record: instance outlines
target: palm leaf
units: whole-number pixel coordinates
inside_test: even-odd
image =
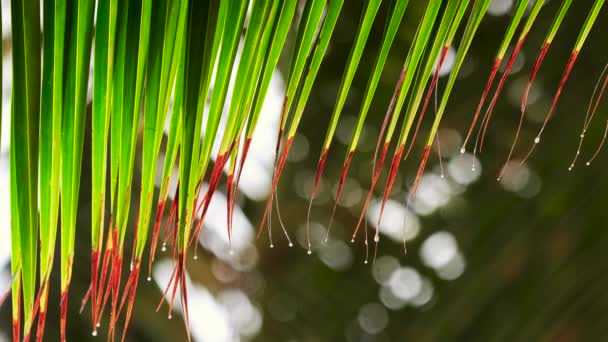
[[[573,50],[567,63],[552,101],[551,106],[539,131],[534,140],[533,144],[526,155],[521,162],[525,162],[530,157],[536,146],[540,142],[541,136],[545,129],[554,112],[562,91],[583,46],[598,16],[600,11],[606,0],[596,0],[593,5],[577,38]]]
[[[344,72],[339,90],[330,121],[319,160],[309,206],[309,212],[318,189],[319,182],[321,178],[327,158],[327,155],[347,96],[360,60],[376,14],[381,4],[381,0],[372,0],[367,2],[362,17],[361,17],[354,44],[348,58],[347,67]]]
[[[411,193],[415,194],[416,190],[425,168],[429,152],[432,145],[444,113],[452,90],[463,63],[480,23],[490,4],[491,0],[476,0],[460,43],[459,49],[451,72],[446,85],[434,120],[424,147],[424,152]],[[460,152],[464,154],[464,147]]]
[[[186,205],[192,218],[199,213],[199,208],[193,208],[194,200],[198,195],[201,178],[204,174],[211,155],[211,150],[216,136],[226,97],[238,46],[241,29],[244,21],[247,8],[247,1],[239,1],[227,7],[225,22],[214,19],[217,23],[217,28],[214,36],[210,36],[206,40],[209,46],[205,48],[205,66],[204,73],[201,79],[200,92],[196,97],[197,105],[197,111],[200,117],[196,121],[196,137],[200,136],[202,121],[202,113],[206,99],[207,90],[210,83],[211,70],[213,70],[214,60],[219,52],[216,78],[207,115],[207,121],[201,145],[198,138],[194,141],[195,145],[192,149],[192,154],[187,152],[182,140],[183,155],[191,155],[193,159],[192,163],[194,168],[190,180],[186,183],[180,177],[180,187],[187,192],[179,195],[188,195],[188,202],[184,203],[180,197],[180,205]],[[209,183],[216,184],[222,169],[218,165],[224,165],[227,158],[226,154],[219,154],[216,159],[216,166],[213,171]],[[210,186],[201,202],[200,213],[202,221],[208,208],[213,190]],[[178,242],[181,243],[182,238],[189,238],[191,222],[182,227],[188,231],[184,231],[180,225],[180,237]],[[193,236],[197,237],[203,225],[198,225],[195,230]],[[220,32],[222,45],[221,51],[217,51]],[[215,32],[211,29],[206,29],[209,35]],[[188,126],[184,120],[184,129]],[[221,8],[219,13],[223,14]]]
[[[88,77],[92,37],[94,6],[94,1],[89,0],[73,2],[68,5],[68,15],[71,19],[68,23],[68,65],[73,66],[67,69],[65,84],[65,91],[63,109],[61,181],[61,227],[61,332],[62,340],[65,340],[66,328],[68,293],[69,285],[71,280],[74,250],[76,223],[77,218],[83,143],[86,113]]]
[[[366,211],[372,197],[375,186],[379,178],[387,151],[390,143],[404,102],[415,74],[415,72],[419,67],[420,62],[433,28],[435,20],[441,6],[441,1],[436,1],[428,4],[423,18],[418,27],[414,41],[410,49],[402,70],[390,104],[388,108],[378,141],[378,145],[376,149],[377,154],[389,117],[388,127],[377,165],[374,158],[374,167],[371,186],[363,206],[362,212],[352,237],[351,241],[354,241],[364,217]],[[379,239],[377,234],[375,240]]]
[[[385,206],[390,194],[399,167],[406,142],[424,93],[424,90],[434,68],[435,68],[435,74],[432,80],[422,109],[421,110],[418,122],[410,144],[410,150],[414,143],[417,131],[424,115],[430,94],[434,88],[437,80],[439,70],[456,32],[459,27],[465,11],[467,10],[469,1],[465,0],[450,0],[447,5],[433,42],[425,59],[425,63],[423,67],[419,69],[419,75],[410,98],[402,128],[390,168],[390,172],[384,192],[374,240],[377,243],[379,239],[379,228]],[[433,66],[438,59],[437,68]],[[398,110],[397,106],[394,110]]]
[[[289,128],[284,146],[275,168],[272,183],[271,193],[275,192],[292,143],[304,111],[305,106],[313,84],[328,46],[343,4],[343,0],[335,0],[330,3],[315,46],[314,51],[309,63],[307,73],[298,98],[297,103]],[[272,194],[267,202],[265,210],[260,226],[262,227],[272,206],[273,197]],[[277,144],[280,144],[281,133],[278,140]],[[284,104],[283,111],[288,110]],[[309,242],[309,252],[311,247]],[[286,97],[287,101],[290,98]]]
[[[380,79],[387,57],[408,3],[408,1],[403,1],[393,0],[391,6],[391,13],[390,18],[386,23],[384,30],[381,47],[376,59],[373,70],[367,84],[365,92],[363,96],[363,103],[360,110],[355,127],[352,134],[338,184],[338,188],[335,197],[333,209],[328,227],[332,226],[334,215],[342,193],[352,158],[357,147],[371,103]]]
[[[40,87],[40,47],[39,2],[25,2],[14,0],[11,4],[13,67],[13,87],[11,113],[11,150],[10,154],[11,228],[11,245],[12,263],[11,268],[13,276],[22,278],[13,282],[13,328],[19,330],[20,320],[19,307],[21,288],[23,292],[23,306],[24,330],[29,331],[32,323],[37,271],[37,250],[38,232],[37,199],[39,131]]]
[[[53,263],[57,231],[59,204],[59,188],[61,165],[61,147],[63,92],[63,67],[65,62],[64,51],[66,16],[66,3],[62,1],[46,0],[43,6],[43,56],[43,66],[40,115],[40,154],[39,158],[40,166],[40,280],[41,284],[40,295],[39,323],[37,331],[38,338],[42,338],[44,326],[48,296],[49,279]]]
[[[92,164],[92,180],[91,201],[92,205],[91,238],[92,247],[91,258],[91,298],[93,334],[96,334],[96,326],[98,322],[99,301],[98,294],[99,279],[98,274],[101,252],[104,236],[105,203],[106,197],[105,189],[106,187],[107,143],[112,105],[112,98],[116,33],[118,0],[100,0],[97,7],[97,17],[95,39],[92,104],[92,150],[91,154]]]

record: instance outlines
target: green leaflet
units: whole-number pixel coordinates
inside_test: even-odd
[[[593,6],[586,19],[582,29],[579,34],[579,35],[575,44],[574,51],[580,51],[585,42],[590,31],[594,24],[601,9],[604,4],[605,0],[595,0]]]
[[[118,0],[99,0],[97,8],[97,17],[95,39],[92,104],[92,149],[91,153],[92,165],[92,196],[91,201],[92,205],[91,226],[92,249],[98,252],[103,241],[103,233],[105,206],[106,168],[108,151],[107,150],[107,143],[112,105],[112,84],[114,69],[114,61],[116,34]]]
[[[387,57],[400,24],[406,8],[409,1],[393,0],[391,7],[391,15],[385,26],[381,47],[376,59],[373,70],[367,84],[365,92],[363,96],[363,103],[360,110],[356,125],[351,138],[351,142],[349,143],[348,152],[351,153],[355,151],[358,143],[363,126],[384,67]]]
[[[469,17],[465,31],[461,40],[455,62],[451,72],[443,94],[441,100],[438,110],[427,140],[426,146],[432,146],[433,141],[437,131],[443,114],[446,108],[448,99],[461,67],[467,54],[473,39],[481,21],[491,1],[492,0],[476,0],[472,11]]]
[[[123,140],[122,138],[123,106],[125,91],[124,83],[125,79],[127,32],[129,13],[131,10],[130,1],[126,1],[122,10],[118,12],[117,27],[115,65],[113,77],[112,98],[112,117],[114,118],[110,123],[110,146],[111,150],[110,159],[110,188],[111,194],[110,199],[112,215],[116,216],[117,204],[118,200],[116,197],[119,173],[120,158]],[[115,228],[115,222],[111,222],[112,226],[111,229]],[[115,220],[112,216],[111,220]]]
[[[246,33],[242,51],[234,83],[232,98],[229,109],[227,121],[224,133],[218,154],[221,155],[226,154],[236,138],[236,135],[250,110],[251,97],[256,83],[264,54],[269,37],[270,30],[264,30],[265,24],[269,19],[268,17],[272,7],[276,11],[277,1],[273,7],[270,0],[254,0],[253,2],[250,20]]]
[[[206,98],[204,90],[208,85],[210,74],[214,64],[213,55],[219,35],[223,29],[224,23],[218,20],[218,16],[216,10],[220,5],[218,0],[210,4],[190,4],[188,19],[188,27],[186,36],[185,47],[183,98],[180,113],[182,118],[180,172],[180,189],[178,203],[178,235],[176,243],[181,255],[186,249],[193,216],[194,199],[197,185],[197,166],[200,143],[200,133],[202,122],[203,109]],[[239,27],[229,25],[235,20],[241,22],[241,8],[233,6],[228,6],[229,10],[226,17],[226,29],[236,31]],[[234,1],[230,5],[237,5]]]
[[[290,139],[294,137],[300,122],[308,97],[326,51],[344,1],[342,0],[334,0],[329,3],[325,19],[322,26],[308,69],[305,80],[300,93],[297,104],[287,135],[287,139]]]
[[[134,258],[139,259],[143,253],[147,238],[153,199],[154,187],[154,180],[158,155],[163,134],[163,128],[166,117],[169,95],[173,86],[176,67],[181,49],[182,36],[185,23],[185,11],[180,12],[182,1],[154,1],[153,8],[150,50],[158,53],[149,54],[148,69],[146,84],[146,100],[144,110],[143,151],[142,166],[142,185],[140,197],[140,207],[137,234],[137,245]]]
[[[534,4],[532,9],[525,22],[524,27],[523,27],[518,40],[520,40],[528,34],[538,15],[545,2],[545,0],[537,0]]]
[[[324,142],[323,147],[322,155],[329,149],[345,102],[356,71],[358,67],[364,48],[377,12],[381,4],[381,0],[371,0],[366,2],[364,13],[361,18],[355,39],[355,42],[351,50],[348,58],[347,67],[344,72],[338,93],[338,97],[334,107]]]
[[[284,0],[282,6],[280,14],[274,28],[274,32],[271,33],[272,39],[267,55],[266,62],[263,67],[262,74],[255,92],[253,103],[253,112],[248,120],[246,134],[247,139],[251,140],[261,112],[263,104],[270,82],[283,48],[295,11],[297,0]]]
[[[284,131],[291,106],[295,99],[296,91],[300,84],[300,80],[304,73],[303,73],[306,61],[313,47],[314,37],[322,17],[323,10],[325,7],[326,0],[309,0],[306,3],[302,17],[299,26],[295,45],[290,65],[289,75],[287,81],[287,88],[281,116],[280,130]],[[329,9],[324,20],[327,21],[327,16],[330,14]],[[342,1],[338,1],[341,7]]]
[[[65,1],[45,0],[43,8],[43,30],[44,34],[43,43],[43,61],[40,115],[40,176],[40,257],[41,283],[45,282],[48,278],[52,264],[54,253],[59,205],[59,187],[61,164],[61,137],[63,90],[63,78],[66,9]]]
[[[40,316],[37,334],[42,337],[48,297],[49,280],[54,258],[58,220],[60,188],[62,115],[63,89],[63,67],[65,62],[64,51],[66,15],[66,1],[45,0],[43,7],[43,64],[40,115],[40,146],[39,165],[40,227],[40,275],[39,304]],[[29,330],[25,330],[25,334],[29,334]]]
[[[498,51],[495,57],[502,59],[511,41],[517,27],[526,9],[528,4],[528,0],[519,0],[515,8],[515,11],[504,36]]]
[[[179,100],[183,99],[183,81],[184,75],[182,63],[183,58],[179,59],[180,66],[178,71],[176,80],[174,101],[172,106],[170,124],[165,153],[159,199],[159,204],[165,202],[168,196],[168,190],[171,174],[174,167],[180,144],[180,140],[182,125],[181,104]]]
[[[553,40],[572,2],[572,0],[563,0],[558,13],[554,19],[549,30],[545,39],[545,43],[551,44]]]
[[[198,146],[196,152],[198,157],[195,162],[198,171],[193,176],[191,186],[197,186],[206,171],[219,125],[229,85],[238,46],[240,39],[240,35],[245,17],[248,1],[220,1],[220,7],[219,16],[216,20],[218,25],[212,40],[209,36],[209,51],[205,54],[209,54],[210,64],[209,71],[205,71],[201,81],[198,106],[197,111],[203,112],[211,79],[211,73],[217,57],[216,76],[204,130],[203,140],[199,153]],[[218,52],[220,39],[222,47]]]
[[[118,244],[119,254],[122,255],[129,213],[137,135],[145,72],[146,68],[150,35],[149,36],[151,18],[152,0],[145,0],[140,3],[139,1],[131,1],[129,7],[129,14],[127,26],[126,41],[127,47],[137,46],[137,49],[131,48],[126,48],[123,90],[124,91],[121,130],[122,140],[119,152],[120,163],[116,196],[116,204],[115,221],[118,231]]]
[[[395,101],[394,109],[392,108],[392,115],[384,141],[385,145],[389,144],[392,138],[398,118],[402,107],[417,69],[418,69],[421,58],[432,31],[433,25],[438,14],[442,1],[433,1],[428,4],[423,18],[419,26],[413,43],[410,49],[402,70],[402,83],[397,85],[398,92]],[[389,113],[391,110],[389,107]]]
[[[26,328],[31,325],[36,283],[37,246],[38,236],[37,202],[39,131],[40,87],[40,52],[39,3],[35,1],[27,1],[11,0],[13,71],[13,86],[11,112],[10,190],[11,194],[11,249],[12,259],[11,269],[13,276],[22,278],[13,282],[13,323],[19,324],[19,308],[21,288],[23,289],[24,324]]]
[[[182,110],[181,103],[183,99],[184,77],[184,71],[185,39],[187,18],[188,2],[182,0],[179,15],[183,22],[178,24],[180,30],[177,34],[180,40],[179,47],[173,48],[179,53],[172,55],[175,59],[171,64],[177,68],[170,72],[176,74],[176,76],[173,99],[174,101],[172,106],[170,124],[165,153],[165,158],[163,164],[163,170],[159,197],[158,202],[159,204],[158,209],[163,210],[168,196],[168,188],[171,175],[179,149],[182,125],[182,116],[180,112]],[[166,92],[165,104],[166,108],[165,112],[167,112],[169,107],[171,96],[171,91]]]
[[[62,150],[61,191],[61,286],[62,293],[65,297],[71,279],[78,201],[86,109],[88,75],[92,37],[94,1],[89,0],[73,2],[68,8],[68,17],[72,19],[68,23],[68,67],[66,74],[65,85]]]
[[[468,6],[469,0],[449,0],[434,38],[432,46],[424,58],[424,63],[418,71],[418,77],[413,88],[400,135],[397,143],[398,149],[405,145],[407,139],[413,122],[419,107],[427,84],[435,67],[435,63],[440,55],[440,50],[448,48],[456,32],[460,25],[460,22]],[[399,110],[397,106],[395,110]],[[420,113],[421,116],[425,113]]]

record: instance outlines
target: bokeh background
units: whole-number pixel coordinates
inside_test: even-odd
[[[372,232],[369,236],[369,264],[362,233],[354,244],[349,242],[371,182],[371,159],[382,120],[426,2],[411,0],[382,76],[327,244],[323,242],[347,145],[381,38],[389,1],[381,7],[345,106],[318,196],[312,207],[310,229],[314,254],[306,255],[306,211],[322,142],[363,5],[363,0],[347,0],[312,92],[277,194],[281,215],[294,246],[290,248],[275,214],[272,221],[273,249],[264,230],[259,238],[255,238],[270,186],[277,126],[291,49],[287,46],[274,78],[243,176],[235,218],[234,253],[230,255],[226,233],[224,188],[215,195],[201,238],[198,260],[188,260],[191,334],[195,341],[561,341],[596,341],[608,338],[608,224],[608,211],[603,197],[608,185],[606,150],[588,168],[584,163],[600,141],[608,118],[607,101],[603,101],[587,133],[579,162],[571,172],[567,170],[576,151],[586,111],[595,83],[608,59],[606,40],[608,8],[603,9],[580,56],[541,143],[530,160],[521,166],[518,159],[528,150],[546,114],[571,49],[593,0],[575,0],[533,86],[524,125],[513,161],[500,182],[495,179],[506,158],[518,122],[521,97],[536,55],[561,1],[548,1],[514,65],[494,113],[482,154],[461,156],[459,151],[490,70],[491,62],[506,29],[514,0],[494,0],[478,32],[453,93],[439,133],[442,165],[434,151],[415,200],[406,209],[405,200],[421,158],[423,138],[416,142],[414,153],[401,167],[380,228],[382,234],[374,263]],[[167,255],[159,253],[150,282],[141,280],[127,341],[187,341],[187,337],[178,304],[171,320],[167,319],[167,308],[154,312],[173,268]],[[92,338],[89,309],[79,314],[80,301],[89,285],[90,226],[90,126],[86,129],[76,256],[69,308],[69,335],[72,341],[106,339],[104,325],[97,338]],[[10,222],[8,183],[9,127],[11,72],[9,1],[3,0],[3,120],[0,162],[0,288],[3,292],[10,280]],[[59,339],[58,326],[58,272],[54,272],[46,337],[47,342]],[[10,340],[10,302],[0,309],[0,341]],[[378,201],[386,179],[384,174],[366,217],[371,231],[378,218]],[[456,42],[441,73],[447,76],[457,48]],[[430,107],[421,136],[425,137],[433,115]],[[406,237],[408,252],[404,255],[401,240]],[[446,81],[445,76],[439,80],[439,96]],[[295,38],[295,22],[290,44]]]

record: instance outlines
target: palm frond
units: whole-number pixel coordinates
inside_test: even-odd
[[[92,60],[91,153],[91,284],[83,304],[90,300],[94,336],[108,307],[110,338],[114,338],[117,325],[124,312],[125,332],[131,317],[145,248],[150,243],[148,281],[161,237],[163,251],[169,242],[175,267],[165,293],[170,313],[179,289],[188,330],[188,308],[185,261],[193,242],[195,249],[215,192],[221,185],[226,172],[228,241],[232,244],[232,221],[242,173],[259,123],[272,78],[284,57],[287,80],[279,121],[269,195],[259,229],[270,220],[279,182],[295,137],[301,125],[322,64],[330,46],[344,6],[345,0],[209,0],[125,0],[43,0],[42,49],[39,23],[40,1],[11,1],[13,71],[10,140],[11,251],[13,323],[14,339],[28,338],[38,312],[37,339],[42,340],[60,214],[60,248],[61,296],[60,329],[62,341],[67,339],[68,292],[73,270],[79,201],[86,127],[89,68]],[[384,188],[374,242],[379,242],[380,221],[402,161],[414,150],[432,94],[438,94],[439,75],[451,47],[458,40],[458,50],[424,145],[418,170],[407,199],[414,197],[465,58],[492,0],[444,0],[427,1],[422,15],[406,13],[408,0],[368,0],[364,5],[331,113],[328,117],[311,193],[308,217],[350,92],[371,40],[382,38],[371,69],[342,167],[329,228],[333,220],[352,159],[357,151],[366,120],[402,21],[420,18],[411,44],[397,48],[407,53],[378,135],[372,165],[370,186],[352,236],[354,242],[382,175],[391,143],[395,146]],[[524,43],[545,9],[546,0],[519,0],[514,6],[460,152],[464,153],[474,130],[478,129],[472,153],[481,151],[495,106]],[[561,92],[606,1],[594,0],[576,41],[547,115],[525,160],[532,154],[555,111]],[[522,97],[520,122],[507,161],[511,158],[521,127],[530,89],[573,1],[562,1],[539,52]],[[387,15],[381,37],[373,37],[373,26],[385,5]],[[157,197],[155,180],[164,141],[165,148]],[[169,194],[174,168],[178,167],[176,194]],[[503,72],[487,107],[485,101],[499,72]],[[131,260],[126,283],[122,273],[124,260]],[[138,216],[132,228],[129,219],[134,210]],[[125,242],[132,237],[133,247],[125,252]],[[306,246],[310,254],[312,246],[308,232]],[[141,144],[141,160],[135,156]],[[166,205],[171,208],[165,222]]]

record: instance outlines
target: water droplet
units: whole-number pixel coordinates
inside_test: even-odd
[[[540,137],[538,136],[534,139],[534,143],[537,144],[540,142]]]

